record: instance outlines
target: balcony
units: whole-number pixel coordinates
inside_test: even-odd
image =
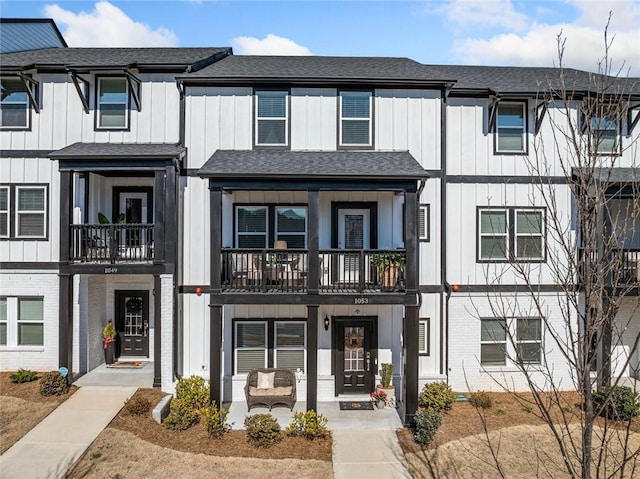
[[[348,294],[405,293],[405,261],[406,255],[404,250],[356,250],[334,249],[320,250],[317,258],[311,258],[307,250],[295,249],[223,249],[221,254],[222,268],[222,291],[229,293],[295,293],[306,294],[310,289],[321,293]],[[309,264],[315,260],[318,265],[318,288],[310,288]]]
[[[625,248],[612,250],[603,261],[601,270],[609,277],[608,285],[620,288],[635,288],[640,287],[640,249],[629,249]],[[598,252],[592,248],[581,248],[579,251],[581,259],[579,266],[584,268],[586,259],[583,257],[588,254],[592,264],[591,268],[593,275],[597,275],[599,270],[598,265]],[[580,271],[580,279],[583,283],[586,276],[584,272]]]
[[[70,225],[71,232],[70,251],[70,261],[77,263],[148,263],[154,261],[154,224],[86,224],[84,225]]]

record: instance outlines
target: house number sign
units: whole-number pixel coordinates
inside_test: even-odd
[[[360,305],[369,303],[369,298],[363,297],[357,297],[355,298],[354,299],[354,304]]]
[[[114,274],[118,272],[118,268],[116,267],[105,267],[104,269],[104,273],[107,274]]]

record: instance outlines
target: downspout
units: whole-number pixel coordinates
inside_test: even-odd
[[[440,167],[441,171],[441,192],[440,196],[441,208],[441,242],[441,253],[440,257],[441,261],[441,284],[443,287],[446,295],[446,299],[440,293],[440,374],[446,374],[446,382],[449,383],[449,307],[450,291],[447,280],[447,238],[446,223],[447,201],[447,98],[453,84],[449,84],[441,89],[441,116],[440,114],[441,130],[441,163]]]

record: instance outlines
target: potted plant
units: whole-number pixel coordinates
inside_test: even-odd
[[[375,391],[371,393],[371,398],[375,403],[377,408],[380,409],[384,408],[385,404],[387,400],[387,395],[384,391],[380,390]]]
[[[113,364],[115,360],[115,352],[116,330],[113,322],[109,320],[103,330],[103,344],[105,359],[105,363],[108,365]]]
[[[379,285],[384,288],[394,288],[398,281],[400,271],[406,262],[406,257],[404,253],[376,253],[371,256],[371,264],[377,269]]]
[[[381,383],[376,386],[378,391],[382,391],[386,394],[387,398],[387,405],[391,407],[395,407],[395,388],[391,383],[392,379],[394,366],[390,363],[382,363],[381,366]]]

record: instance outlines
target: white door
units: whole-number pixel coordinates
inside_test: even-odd
[[[360,254],[358,250],[370,249],[370,209],[340,209],[338,212],[338,248],[350,251],[340,255],[338,277],[338,281],[344,283],[358,283],[360,279]]]

